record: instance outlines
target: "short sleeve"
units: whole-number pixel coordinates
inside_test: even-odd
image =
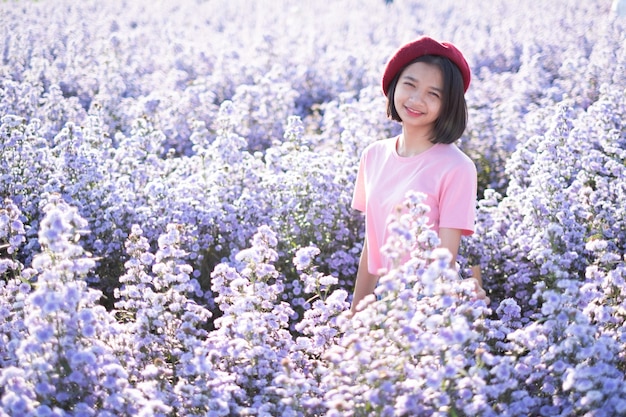
[[[475,216],[477,193],[477,172],[474,163],[470,161],[458,167],[450,172],[446,176],[441,192],[439,205],[440,207],[440,215],[439,228],[448,228],[461,229],[463,235],[472,235],[475,229]]]

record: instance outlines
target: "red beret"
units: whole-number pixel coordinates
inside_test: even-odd
[[[399,71],[415,59],[425,55],[435,55],[445,57],[451,60],[459,69],[463,79],[464,91],[467,91],[470,83],[470,69],[468,64],[460,51],[453,45],[447,42],[439,42],[427,36],[423,36],[404,45],[397,50],[387,63],[382,80],[382,88],[385,95],[387,95],[390,84]]]

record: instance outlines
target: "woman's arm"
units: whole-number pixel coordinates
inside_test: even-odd
[[[365,238],[357,272],[353,298],[350,310],[353,315],[357,310],[358,303],[366,296],[373,293],[378,280],[377,276],[370,273],[369,274],[367,261],[368,255],[368,249],[367,238]]]
[[[455,267],[458,251],[460,246],[461,238],[462,233],[460,229],[446,228],[440,228],[439,233],[440,247],[448,249],[452,255],[451,263],[451,267]]]
[[[449,250],[452,255],[451,264],[451,268],[456,268],[456,259],[457,257],[461,239],[461,229],[443,228],[439,229],[440,246]],[[489,300],[482,286],[482,279],[479,267],[472,267],[473,275],[472,279],[474,280],[476,289],[476,298],[480,299],[484,299],[487,304],[489,304]]]

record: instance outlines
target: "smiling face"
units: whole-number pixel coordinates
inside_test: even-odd
[[[443,77],[441,69],[436,65],[424,62],[415,62],[404,69],[398,80],[393,97],[395,108],[399,117],[406,128],[418,128],[422,130],[434,130],[435,123],[440,116],[443,99]]]

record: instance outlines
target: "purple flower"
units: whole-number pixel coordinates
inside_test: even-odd
[[[319,248],[313,246],[302,248],[297,250],[293,261],[298,271],[308,269],[310,265],[313,260],[320,252]]]

